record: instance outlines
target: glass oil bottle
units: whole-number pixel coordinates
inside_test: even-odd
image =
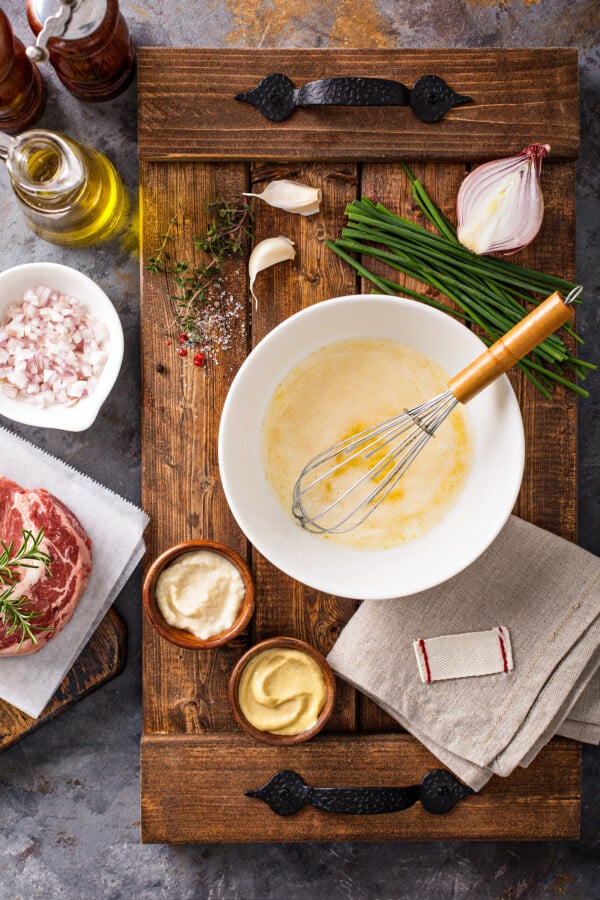
[[[0,133],[0,158],[5,160],[12,187],[28,226],[41,238],[52,243],[70,246],[84,246],[94,244],[116,235],[126,224],[128,209],[127,195],[119,175],[110,161],[96,150],[58,133],[39,129],[27,131],[12,139]]]

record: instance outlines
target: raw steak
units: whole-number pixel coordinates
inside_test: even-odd
[[[22,655],[34,653],[59,633],[72,616],[88,581],[91,570],[91,542],[77,519],[60,501],[44,489],[26,490],[8,479],[0,475],[0,540],[7,544],[13,541],[13,553],[21,546],[23,529],[31,531],[35,537],[42,527],[45,534],[40,548],[51,557],[50,576],[41,564],[36,568],[18,568],[19,582],[15,587],[15,592],[28,598],[32,608],[41,613],[34,621],[36,644],[27,639],[18,650],[21,637],[19,628],[9,637],[0,616],[0,656]]]

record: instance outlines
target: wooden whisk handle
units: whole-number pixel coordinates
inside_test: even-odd
[[[574,309],[566,303],[560,293],[554,292],[501,338],[448,382],[448,387],[461,403],[465,404],[525,356],[552,333],[574,316]]]

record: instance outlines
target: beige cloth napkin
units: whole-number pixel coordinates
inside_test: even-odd
[[[446,583],[420,594],[395,600],[364,602],[345,628],[327,659],[338,675],[369,696],[413,734],[462,780],[478,791],[493,774],[508,775],[519,765],[526,766],[556,732],[585,741],[600,739],[600,559],[573,544],[513,516],[496,540],[473,565]],[[421,681],[413,647],[414,639],[486,630],[498,625],[509,629],[514,663],[513,672],[425,683]]]
[[[564,736],[588,743],[600,744],[600,669],[598,669],[576,703],[569,711],[568,716],[559,728],[559,733]]]

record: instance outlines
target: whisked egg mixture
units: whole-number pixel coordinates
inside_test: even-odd
[[[377,339],[354,339],[331,344],[312,353],[293,368],[277,387],[268,407],[263,426],[263,457],[267,477],[280,503],[291,516],[293,488],[306,462],[327,447],[437,395],[446,389],[449,376],[440,366],[418,351],[389,340]],[[458,405],[387,497],[365,522],[347,533],[322,535],[317,538],[368,550],[390,548],[423,535],[445,516],[460,496],[467,480],[472,458],[472,437],[466,410]],[[372,460],[352,461],[320,486],[320,495],[313,498],[314,506],[322,508],[373,465]],[[338,518],[344,510],[340,504]]]

